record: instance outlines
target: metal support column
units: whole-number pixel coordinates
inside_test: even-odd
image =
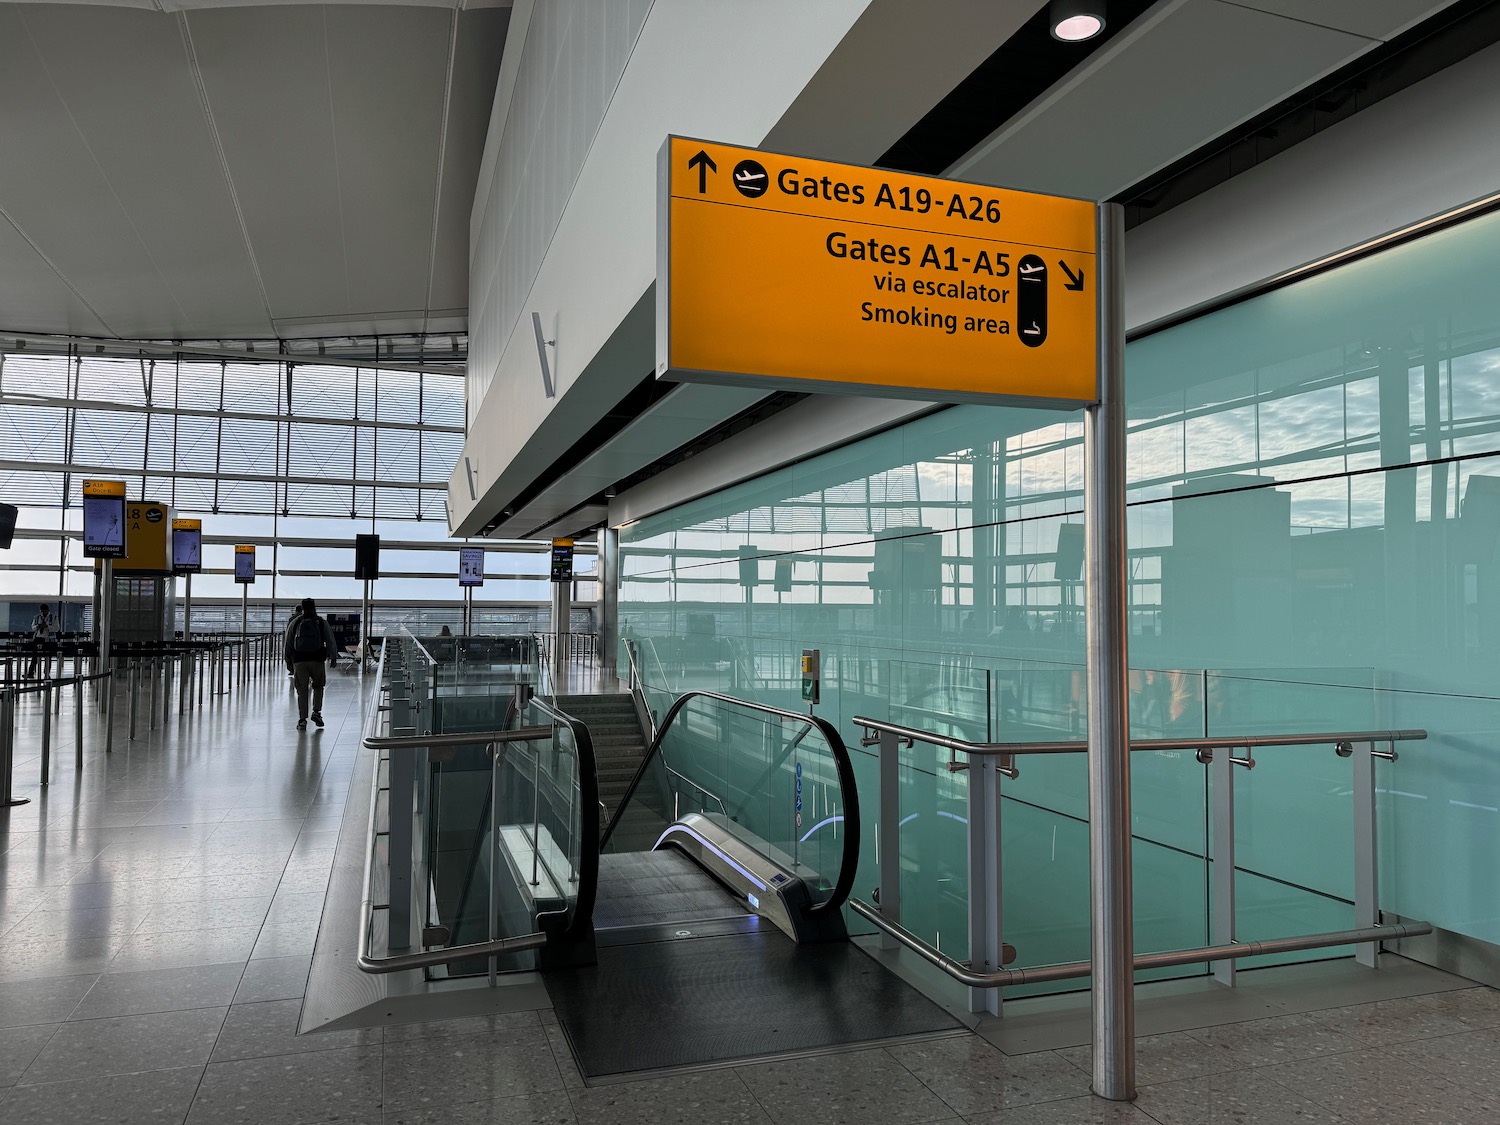
[[[1213,756],[1209,766],[1212,789],[1212,880],[1210,914],[1210,945],[1219,946],[1227,945],[1235,940],[1235,868],[1234,769],[1232,753],[1228,748],[1219,747],[1211,751]],[[1213,978],[1221,984],[1232,987],[1236,984],[1236,963],[1232,958],[1211,963]]]
[[[157,656],[153,655],[148,662],[149,670],[149,687],[147,711],[147,727],[148,731],[154,730],[156,725],[158,686],[160,675]]]
[[[84,728],[84,684],[81,671],[75,671],[74,682],[75,717],[75,770],[81,774],[83,767]]]
[[[969,945],[971,966],[977,972],[995,972],[1004,967],[1002,930],[1001,812],[999,759],[991,754],[971,758],[967,775],[968,850],[970,895],[969,908]],[[969,988],[968,1005],[970,1012],[1002,1015],[1002,989]]]
[[[1352,760],[1354,840],[1355,928],[1363,928],[1378,924],[1380,919],[1378,900],[1378,842],[1376,834],[1376,801],[1374,767],[1376,754],[1373,742],[1354,744]],[[1356,961],[1372,969],[1377,967],[1379,943],[1370,942],[1356,945]]]
[[[370,618],[370,582],[367,578],[363,583],[362,592],[360,627],[360,640],[359,657],[361,674],[363,674],[366,662],[365,655],[367,653],[372,632]]]
[[[409,749],[394,749],[389,752],[388,767],[389,826],[388,839],[389,873],[388,948],[395,949],[410,949],[412,936],[413,830],[417,751]]]
[[[50,783],[50,763],[52,716],[52,679],[48,676],[43,680],[42,707],[41,767],[40,784],[44,787]],[[44,668],[44,676],[48,670]]]
[[[138,690],[139,660],[132,658],[128,660],[129,719],[128,740],[134,741],[136,734],[138,707]]]
[[[897,924],[901,922],[900,837],[900,754],[901,739],[895,733],[881,731],[879,745],[879,825],[877,858],[879,869],[879,905],[882,916]],[[901,946],[891,935],[882,933],[881,944],[883,949],[894,950]]]
[[[118,683],[117,662],[111,657],[103,662],[104,668],[112,674],[100,681],[104,685],[105,697],[105,753],[112,753],[114,736],[114,713]]]
[[[99,587],[100,593],[98,619],[95,626],[95,637],[98,647],[98,657],[100,666],[106,668],[111,666],[112,658],[112,628],[114,599],[113,559],[106,558],[102,560],[100,568]],[[100,681],[109,691],[114,689],[114,680]]]
[[[249,583],[242,585],[242,624],[240,637],[239,660],[239,676],[242,683],[247,679],[247,663],[245,659],[245,646],[248,634],[248,595]]]
[[[619,665],[618,636],[619,617],[618,606],[619,584],[619,532],[616,528],[604,527],[598,532],[598,549],[596,569],[598,575],[597,600],[599,607],[598,634],[600,667],[613,673]]]
[[[1112,1101],[1135,1098],[1132,863],[1128,706],[1128,598],[1126,537],[1123,266],[1123,207],[1108,202],[1098,207],[1098,402],[1086,410],[1084,504],[1085,514],[1087,659],[1092,1007],[1092,1091]]]
[[[568,667],[571,611],[571,582],[553,582],[552,615],[553,634],[552,671],[554,693],[566,692],[569,688],[569,671]]]
[[[172,711],[172,702],[173,676],[174,666],[177,662],[177,657],[169,652],[164,657],[163,678],[162,723],[164,728],[169,724]]]
[[[0,808],[7,808],[28,803],[31,798],[15,798],[14,793],[14,778],[13,761],[15,746],[15,693],[11,690],[0,690]]]

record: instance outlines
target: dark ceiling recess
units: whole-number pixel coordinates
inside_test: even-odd
[[[1405,32],[1158,173],[1121,193],[1116,199],[1125,205],[1127,228],[1141,224],[1275,156],[1319,132],[1493,44],[1500,41],[1500,3],[1495,0],[1461,0]]]
[[[875,162],[878,166],[921,174],[940,175],[1084,61],[1154,4],[1155,0],[1109,0],[1106,28],[1101,35],[1082,43],[1064,43],[1051,38],[1048,5],[1044,3],[1034,16],[959,84]]]
[[[765,421],[795,403],[810,396],[804,394],[789,392],[777,392],[769,395],[746,410],[728,419],[686,445],[658,458],[646,467],[620,480],[610,491],[614,493],[622,492],[746,429]],[[601,493],[573,509],[575,511],[588,506],[607,503],[608,493]],[[559,518],[553,517],[542,526],[525,533],[527,537],[559,522]],[[663,384],[670,389],[674,384]]]
[[[494,517],[480,533],[487,536],[510,516],[506,513],[519,512],[528,504],[610,440],[674,388],[675,384],[656,379],[653,373],[642,380],[580,438],[557,458],[511,501],[504,512]]]

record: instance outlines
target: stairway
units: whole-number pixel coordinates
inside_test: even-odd
[[[645,739],[630,694],[569,694],[556,696],[556,707],[587,725],[593,743],[598,769],[600,798],[604,806],[601,816],[601,830],[613,815],[640,765],[645,749]]]

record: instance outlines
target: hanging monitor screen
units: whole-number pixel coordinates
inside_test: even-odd
[[[477,547],[460,547],[459,581],[460,587],[478,587],[484,584],[484,549]]]
[[[255,565],[255,547],[251,545],[236,545],[235,550],[235,582],[242,584],[253,584],[256,572]]]
[[[201,521],[193,519],[178,519],[172,521],[172,569],[174,573],[187,574],[201,571]]]
[[[85,480],[83,486],[83,510],[84,556],[90,558],[112,559],[125,557],[125,482]]]

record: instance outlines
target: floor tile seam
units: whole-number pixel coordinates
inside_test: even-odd
[[[1399,1058],[1419,1071],[1437,1080],[1446,1082],[1472,1095],[1484,1098],[1492,1098],[1493,1094],[1484,1090],[1469,1085],[1460,1077],[1450,1074],[1441,1073],[1417,1060],[1401,1054]],[[1462,1035],[1474,1034],[1477,1029],[1449,1036],[1442,1036],[1434,1038],[1456,1038]]]
[[[1171,1125],[1170,1121],[1164,1119],[1156,1116],[1146,1109],[1140,1106],[1139,1101],[1139,1090],[1138,1088],[1136,1098],[1130,1101],[1130,1105],[1139,1113],[1148,1120],[1157,1123],[1157,1125]],[[1090,1097],[1095,1096],[1090,1092]]]
[[[201,1070],[206,1068],[208,1062],[165,1067],[148,1067],[132,1070],[112,1071],[108,1073],[91,1072],[81,1078],[77,1076],[26,1083],[23,1078],[40,1059],[46,1050],[45,1046],[14,1085],[16,1089],[24,1088],[33,1089],[45,1086],[57,1086],[101,1078],[121,1078],[177,1070],[185,1070],[196,1067]]]
[[[383,1048],[384,1042],[331,1044],[311,1047],[221,1058],[217,1057],[219,1037],[223,1035],[224,1028],[222,1025],[206,1065],[269,1060],[320,1054],[343,1050],[353,1047],[382,1047],[381,1060],[383,1067],[385,1058]],[[294,1039],[308,1039],[308,1035],[294,1034]],[[281,1001],[253,1001],[252,1004],[267,1003],[277,1003]],[[358,1029],[365,1032],[373,1029]]]
[[[1334,1053],[1309,1059],[1305,1059],[1245,1068],[1246,1072],[1264,1071],[1261,1077],[1287,1091],[1295,1098],[1313,1104],[1338,1121],[1350,1120],[1332,1106],[1315,1096],[1311,1096],[1284,1081],[1275,1074],[1269,1072],[1277,1068],[1299,1065],[1332,1057],[1336,1054],[1349,1055],[1360,1053],[1357,1049],[1353,1051]],[[1420,1067],[1416,1067],[1423,1073],[1454,1086],[1458,1084],[1442,1076],[1432,1075]],[[1459,1086],[1466,1093],[1472,1093],[1468,1088]]]
[[[15,1082],[11,1084],[11,1088],[18,1088],[22,1086],[25,1076],[46,1051],[51,1042],[60,1032],[66,1021],[58,1023],[54,1028],[52,1034],[48,1036],[46,1041],[27,1065],[17,1077]],[[37,1025],[23,1025],[27,1026],[39,1026]]]
[[[1404,1045],[1484,1030],[1495,1030],[1495,1028],[1465,1028],[1460,1031],[1448,1031],[1431,1034],[1413,1035],[1409,1037],[1375,1043],[1362,1043],[1358,1049],[1367,1050],[1381,1050],[1400,1047]],[[1339,1030],[1320,1023],[1325,1029],[1335,1034],[1340,1034],[1352,1039],[1360,1038],[1356,1032]],[[1340,1051],[1329,1054],[1342,1054],[1350,1052]]]
[[[885,1055],[889,1062],[905,1072],[924,1090],[933,1096],[954,1115],[962,1118],[963,1114],[942,1096],[940,1092],[918,1074],[905,1064],[887,1047],[877,1048]],[[770,1111],[766,1110],[768,1116],[771,1116]],[[974,1036],[986,1042],[982,1037]],[[761,1109],[767,1109],[763,1104]],[[744,1081],[742,1075],[740,1080]],[[745,1083],[748,1089],[749,1084]]]

